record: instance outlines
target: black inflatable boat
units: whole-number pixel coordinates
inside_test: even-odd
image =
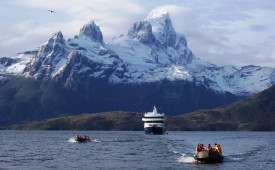
[[[86,139],[84,139],[81,137],[77,138],[75,138],[75,141],[78,142],[82,143],[83,142],[90,142],[90,140]]]
[[[204,150],[202,151],[201,151],[197,154],[194,156],[195,160],[197,160],[198,163],[219,163],[223,161],[224,157],[222,154],[216,151],[212,150]]]

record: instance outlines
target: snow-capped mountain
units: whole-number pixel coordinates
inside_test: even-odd
[[[275,69],[266,67],[252,66],[245,66],[239,69],[233,66],[219,66],[203,61],[196,57],[188,47],[186,39],[184,35],[176,32],[173,26],[167,11],[164,10],[152,11],[143,21],[135,22],[129,30],[127,35],[122,35],[113,39],[113,41],[107,44],[103,42],[102,33],[99,27],[92,21],[81,28],[79,34],[70,39],[65,40],[61,32],[55,33],[49,40],[33,51],[24,52],[10,58],[4,57],[0,59],[0,79],[7,80],[13,77],[18,77],[22,76],[39,80],[44,80],[63,81],[65,87],[69,87],[75,81],[80,77],[88,79],[103,79],[107,81],[111,84],[138,84],[156,82],[163,80],[183,80],[207,87],[214,90],[222,93],[227,92],[237,95],[247,95],[261,91],[275,84]]]

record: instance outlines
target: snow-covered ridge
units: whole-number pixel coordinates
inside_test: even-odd
[[[61,32],[56,33],[46,42],[36,49],[30,52],[24,52],[10,58],[0,58],[0,79],[6,79],[16,76],[23,76],[32,77],[36,79],[67,79],[71,81],[71,76],[76,75],[79,77],[102,79],[101,78],[107,79],[110,83],[139,83],[160,81],[166,79],[171,81],[180,80],[184,80],[192,82],[202,85],[220,92],[230,92],[237,95],[247,95],[261,91],[267,88],[275,83],[275,68],[252,66],[246,66],[239,69],[233,66],[226,66],[220,67],[210,63],[201,60],[193,55],[192,51],[188,48],[185,36],[175,31],[167,11],[162,10],[153,11],[142,21],[136,22],[129,30],[128,34],[114,38],[112,42],[105,44],[102,38],[102,34],[99,28],[93,20],[80,29],[79,35],[65,41]]]
[[[145,19],[146,20],[156,19],[159,20],[160,18],[167,17],[169,14],[167,10],[165,9],[157,9],[152,11],[151,11]]]

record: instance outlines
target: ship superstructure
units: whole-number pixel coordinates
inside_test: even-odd
[[[163,113],[157,113],[157,109],[154,105],[153,112],[149,112],[145,113],[144,118],[142,118],[142,120],[144,123],[144,130],[145,134],[152,134],[150,135],[159,134],[164,134],[165,132],[165,123],[166,119],[165,118],[165,114]]]

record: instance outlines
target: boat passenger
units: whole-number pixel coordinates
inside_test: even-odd
[[[221,146],[218,144],[219,152],[222,154]]]
[[[204,150],[204,146],[205,145],[201,144],[201,148],[200,151]]]
[[[215,151],[217,151],[217,153],[219,149],[218,148],[217,144],[215,142],[214,146],[215,144]]]
[[[197,155],[200,151],[200,144],[198,144],[196,148],[196,153]]]
[[[215,150],[220,153],[222,153],[220,145],[219,145],[215,143]]]
[[[208,150],[212,150],[212,148],[210,144],[208,144],[207,149]]]

